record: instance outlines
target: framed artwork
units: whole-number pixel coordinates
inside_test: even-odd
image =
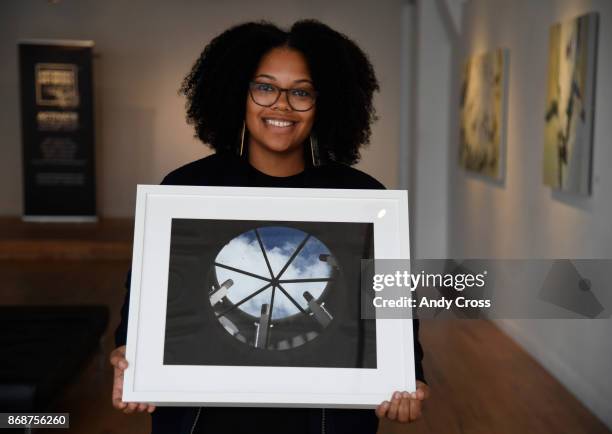
[[[459,157],[460,165],[470,171],[498,180],[503,179],[505,171],[506,111],[507,103],[507,90],[509,53],[507,49],[496,49],[496,50],[470,57],[464,65],[461,87],[460,110],[460,144]]]
[[[409,258],[407,198],[405,191],[171,186],[138,186],[127,349],[129,368],[125,371],[123,400],[168,405],[333,407],[346,408],[375,408],[395,390],[415,390],[412,320],[402,319],[363,319],[361,309],[361,259]]]
[[[590,13],[566,22],[556,24],[550,28],[549,43],[547,97],[546,102],[543,171],[544,184],[565,192],[583,195],[589,195],[591,191],[592,153],[595,77],[597,49],[598,13]]]
[[[36,104],[40,106],[65,107],[79,107],[78,65],[74,64],[50,63],[36,63],[35,68]]]

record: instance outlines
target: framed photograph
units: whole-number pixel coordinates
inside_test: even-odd
[[[363,319],[361,313],[361,259],[409,259],[409,245],[407,196],[405,191],[380,190],[170,186],[138,186],[127,347],[129,368],[125,371],[123,401],[170,405],[374,408],[397,390],[415,391],[412,320],[403,319]]]

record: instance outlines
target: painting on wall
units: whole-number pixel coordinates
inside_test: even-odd
[[[463,72],[460,105],[460,165],[466,169],[497,180],[502,179],[504,175],[505,133],[505,116],[507,96],[507,90],[508,64],[509,54],[507,49],[497,49],[486,53],[472,56],[465,63]]]
[[[574,194],[589,195],[591,188],[593,119],[598,17],[598,13],[589,13],[567,22],[555,24],[550,30],[549,43],[549,58],[545,123],[545,136],[543,166],[543,177],[544,183],[558,190]]]

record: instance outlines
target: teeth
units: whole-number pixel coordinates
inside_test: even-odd
[[[271,119],[265,119],[265,122],[270,125],[272,125],[278,127],[286,127],[290,126],[294,124],[294,122],[277,120]]]

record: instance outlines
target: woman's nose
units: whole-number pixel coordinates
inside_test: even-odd
[[[291,107],[288,100],[289,96],[288,91],[290,90],[281,90],[280,92],[281,94],[278,99],[276,103],[274,104],[273,109],[286,111],[290,111]]]

